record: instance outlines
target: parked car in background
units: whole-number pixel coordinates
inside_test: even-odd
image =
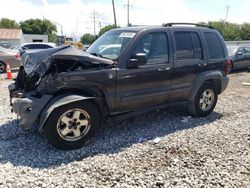
[[[9,64],[12,70],[13,69],[18,69],[20,66],[20,55],[19,51],[15,50],[8,49],[2,48],[0,48],[0,74],[6,72],[7,64]]]
[[[250,47],[236,46],[227,46],[228,53],[231,64],[231,70],[234,70],[245,69],[249,67],[250,67]]]
[[[19,69],[20,65],[20,58],[24,52],[28,51],[27,50],[31,51],[35,51],[45,49],[54,48],[57,46],[53,43],[39,43],[35,42],[37,43],[24,43],[20,45],[13,47],[12,47],[9,49],[0,47],[0,74],[6,72],[7,64],[9,64],[11,69],[12,70]]]
[[[52,43],[42,43],[36,42],[34,43],[24,43],[13,48],[11,49],[16,50],[18,50],[18,52],[19,50],[21,57],[23,53],[27,50],[36,50],[54,48],[56,47],[56,44]]]
[[[39,49],[44,49],[53,48],[57,46],[53,43],[41,43],[35,42],[33,43],[24,43],[13,48],[14,49],[16,49],[20,51],[26,50]]]

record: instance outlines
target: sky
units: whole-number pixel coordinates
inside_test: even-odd
[[[79,37],[86,33],[94,34],[94,23],[93,14],[95,11],[96,19],[96,33],[98,33],[99,29],[107,25],[114,23],[112,4],[112,0],[2,0],[0,14],[0,18],[8,18],[16,20],[18,22],[33,18],[48,19],[57,25],[58,34],[61,34],[61,27],[64,35],[80,38]],[[161,25],[162,23],[173,22],[201,22],[224,20],[226,19],[226,7],[229,7],[227,21],[235,23],[239,23],[250,22],[250,0],[130,0],[130,22],[134,25]],[[127,9],[125,5],[129,0],[114,0],[116,9],[117,22],[120,27],[126,26],[127,22]]]

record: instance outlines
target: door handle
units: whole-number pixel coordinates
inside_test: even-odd
[[[207,66],[207,63],[202,63],[197,65],[200,67],[205,66]]]
[[[161,68],[157,69],[158,72],[169,71],[171,69],[168,67],[166,68]]]

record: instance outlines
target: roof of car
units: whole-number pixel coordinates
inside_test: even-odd
[[[24,45],[28,45],[32,44],[30,45],[35,44],[33,45],[39,44],[52,46],[56,46],[56,44],[54,43],[50,43],[38,42],[35,42],[31,43],[22,43],[22,47]]]
[[[175,28],[186,29],[195,28],[195,29],[197,28],[207,30],[215,30],[211,28],[208,28],[200,26],[196,27],[192,26],[186,26],[182,25],[174,26],[169,26],[153,25],[145,25],[143,26],[139,26],[125,27],[114,29],[117,30],[122,30],[138,32],[145,29],[150,29],[165,28]]]

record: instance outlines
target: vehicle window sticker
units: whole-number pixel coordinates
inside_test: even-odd
[[[135,33],[131,32],[122,32],[119,36],[119,38],[125,38],[123,37],[129,38],[133,38],[135,35]]]

